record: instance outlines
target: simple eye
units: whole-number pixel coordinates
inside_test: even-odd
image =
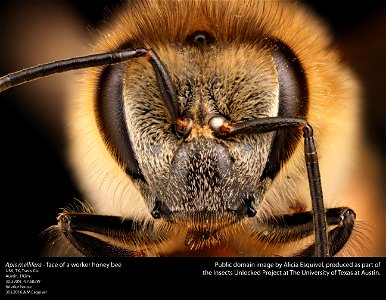
[[[124,69],[123,65],[115,65],[113,66],[109,66],[104,69],[99,79],[99,90],[96,103],[96,108],[98,123],[102,137],[109,148],[117,160],[123,164],[127,173],[133,178],[139,178],[143,179],[129,136],[129,133],[126,125],[123,95],[123,79]]]
[[[278,39],[267,39],[277,69],[279,85],[279,108],[278,117],[293,117],[306,118],[308,110],[308,88],[306,76],[299,60],[296,55],[288,46]],[[261,178],[262,180],[266,177],[274,178],[274,177],[280,169],[282,164],[289,158],[301,137],[301,130],[295,128],[293,129],[279,130],[276,134],[272,144],[267,164]]]
[[[196,46],[199,46],[206,45],[214,43],[215,39],[210,33],[203,31],[195,31],[195,32],[191,34],[186,38],[186,42],[189,44]]]

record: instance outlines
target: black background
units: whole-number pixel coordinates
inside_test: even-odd
[[[54,223],[59,210],[74,198],[81,198],[69,175],[68,170],[61,157],[60,150],[64,142],[61,137],[51,141],[44,132],[46,125],[30,117],[20,104],[29,100],[20,97],[16,90],[0,94],[0,98],[1,182],[1,248],[3,257],[37,257],[43,241],[39,235],[43,230]],[[305,1],[321,16],[329,23],[336,39],[341,43],[344,59],[350,62],[365,85],[365,100],[363,104],[363,117],[366,125],[369,147],[373,147],[382,157],[380,163],[384,166],[385,140],[385,35],[385,1]],[[84,26],[97,28],[106,13],[106,7],[111,9],[118,5],[118,1],[93,2],[81,1],[65,1],[69,6],[74,8],[84,21]],[[12,41],[1,38],[0,67],[1,75],[13,71],[12,61],[3,55],[2,48]],[[1,1],[0,12],[0,20],[12,9],[29,1],[7,1]],[[5,26],[17,26],[17,20],[12,24],[0,23],[1,32]]]

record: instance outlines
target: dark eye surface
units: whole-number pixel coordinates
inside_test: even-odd
[[[306,76],[299,60],[293,51],[285,44],[281,41],[276,39],[270,39],[269,43],[272,50],[271,52],[275,62],[278,75],[279,87],[279,108],[278,117],[296,117],[305,118],[308,110],[308,88]],[[280,169],[281,165],[289,158],[298,142],[301,137],[301,131],[298,129],[286,129],[277,132],[272,145],[267,164],[264,171],[261,179],[268,177],[273,178]]]
[[[118,161],[123,164],[127,173],[133,178],[143,178],[136,158],[132,146],[127,129],[124,110],[123,91],[123,81],[124,69],[123,65],[113,65],[105,68],[101,74],[99,81],[99,90],[96,103],[96,113],[101,134],[105,142]]]

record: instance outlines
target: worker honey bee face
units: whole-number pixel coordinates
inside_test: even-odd
[[[244,20],[230,19],[230,24],[223,24],[215,28],[210,26],[219,7],[212,2],[193,2],[182,3],[179,19],[183,19],[185,12],[182,6],[191,7],[193,13],[192,24],[175,24],[179,29],[170,28],[169,4],[156,4],[165,16],[162,20],[158,20],[157,15],[149,14],[147,21],[153,23],[159,32],[159,36],[147,28],[139,28],[142,32],[127,36],[126,40],[114,32],[117,28],[111,27],[107,37],[119,36],[117,48],[126,48],[142,44],[156,51],[165,66],[176,96],[177,125],[162,98],[162,89],[150,64],[142,60],[135,60],[122,65],[107,67],[102,71],[97,80],[99,87],[95,99],[96,116],[102,138],[115,158],[140,191],[148,211],[154,217],[186,226],[194,226],[202,222],[214,224],[230,224],[249,216],[254,216],[268,188],[283,164],[297,147],[300,137],[293,131],[287,131],[285,136],[272,133],[241,134],[227,138],[216,136],[216,128],[224,122],[238,123],[261,118],[285,116],[290,117],[306,117],[308,104],[307,93],[307,82],[295,53],[269,30],[271,25],[264,24],[262,19],[255,19],[255,29],[247,31],[250,14]],[[229,3],[223,4],[236,12],[238,8]],[[241,27],[239,32],[233,30],[237,25]],[[258,9],[264,9],[263,4],[257,4]]]
[[[350,163],[340,159],[340,169],[330,172],[337,149],[355,148],[356,142],[356,106],[357,88],[350,72],[339,60],[323,24],[311,12],[290,1],[223,1],[191,0],[185,1],[127,1],[109,20],[95,43],[95,52],[102,54],[56,64],[65,71],[65,64],[78,68],[98,67],[84,73],[80,85],[72,90],[68,108],[68,162],[88,208],[64,210],[58,217],[58,224],[50,228],[68,248],[63,252],[57,242],[51,255],[73,254],[96,256],[245,255],[273,255],[318,256],[335,255],[349,242],[356,214],[347,206],[332,208],[327,201],[325,211],[314,134],[321,157],[322,176],[326,173],[326,190],[329,195],[342,185]],[[5,76],[0,83],[2,90],[17,84],[18,77]],[[341,124],[354,119],[350,128]]]
[[[233,122],[238,122],[258,118],[278,116],[279,96],[277,73],[270,49],[259,47],[243,46],[240,50],[227,47],[223,50],[213,42],[211,46],[217,48],[214,55],[208,55],[208,45],[204,46],[199,44],[195,47],[168,48],[158,53],[168,67],[176,91],[181,118],[188,122],[186,132],[181,136],[176,133],[168,112],[162,100],[153,70],[147,62],[129,62],[126,67],[119,66],[108,68],[101,77],[101,93],[97,100],[97,105],[100,121],[100,129],[108,143],[112,145],[112,152],[119,153],[117,158],[140,187],[150,212],[157,208],[163,217],[172,219],[177,215],[181,214],[182,219],[190,215],[185,221],[189,222],[193,215],[202,213],[215,214],[216,218],[230,210],[245,209],[246,203],[252,205],[258,204],[266,187],[265,181],[260,181],[268,158],[273,137],[272,133],[239,136],[228,139],[217,138],[211,128],[213,120],[220,117]],[[127,149],[133,153],[134,161],[128,156]],[[107,94],[104,89],[110,90],[113,85],[115,90]],[[223,63],[228,57],[233,57],[229,63]],[[134,165],[138,165],[137,170],[132,170]],[[210,39],[200,33],[201,38]]]
[[[220,243],[232,235],[232,225],[246,224],[255,218],[260,219],[279,212],[291,212],[290,207],[306,207],[297,199],[278,197],[274,194],[290,188],[305,170],[298,157],[302,153],[301,132],[299,128],[263,132],[248,130],[227,136],[218,134],[230,124],[246,124],[267,118],[296,118],[313,120],[312,108],[329,106],[332,100],[326,97],[322,86],[310,87],[313,80],[321,80],[319,73],[313,74],[307,70],[318,67],[324,70],[320,63],[332,55],[320,51],[328,42],[322,30],[316,35],[307,27],[299,31],[299,24],[307,14],[288,3],[282,2],[186,1],[145,2],[137,1],[124,7],[109,23],[100,39],[100,52],[127,49],[145,48],[154,50],[158,55],[157,63],[147,56],[147,60],[137,59],[91,72],[85,76],[87,93],[80,100],[81,106],[74,106],[71,131],[75,139],[70,148],[70,160],[87,198],[97,213],[110,214],[161,224],[172,224],[171,230],[192,249],[209,247]],[[314,45],[317,35],[320,45]],[[161,71],[153,65],[163,65]],[[294,179],[284,181],[285,176]],[[319,124],[314,124],[317,132]],[[182,251],[174,249],[170,253]]]

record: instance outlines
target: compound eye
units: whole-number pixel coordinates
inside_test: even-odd
[[[279,106],[278,117],[298,117],[306,119],[307,117],[309,103],[308,94],[308,85],[306,73],[299,59],[290,47],[283,42],[274,38],[267,39],[271,48],[271,52],[277,69],[279,86]],[[293,128],[277,132],[271,147],[269,158],[261,179],[262,181],[265,177],[274,178],[279,171],[284,162],[292,155],[295,147],[301,138],[302,132],[297,128]]]
[[[228,120],[221,116],[214,116],[209,120],[209,124],[208,122],[210,128],[213,132],[216,137],[223,138],[227,136],[229,134],[230,130],[230,124]]]
[[[107,146],[114,157],[118,162],[123,163],[126,173],[133,178],[138,179],[143,179],[143,178],[129,135],[127,125],[124,105],[123,86],[124,68],[122,64],[115,65],[106,67],[101,73],[99,80],[99,87],[95,107],[99,130]]]
[[[193,120],[190,118],[186,116],[183,116],[176,119],[175,130],[176,134],[178,138],[186,138],[190,133],[192,129],[193,125]]]

